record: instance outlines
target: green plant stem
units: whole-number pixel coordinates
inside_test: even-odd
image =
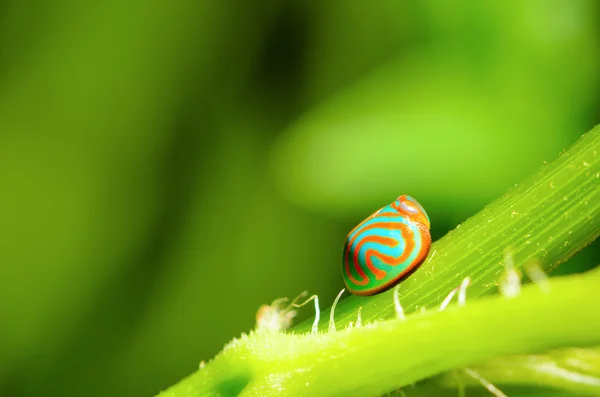
[[[498,276],[504,271],[504,253],[507,248],[512,248],[515,265],[519,268],[534,258],[546,272],[551,271],[594,240],[600,233],[600,126],[597,126],[551,163],[545,165],[535,174],[434,243],[427,260],[418,270],[400,285],[399,289],[405,311],[409,313],[439,304],[453,288],[459,285],[463,278],[469,276],[472,281],[468,297],[473,298],[497,291]],[[362,307],[363,320],[372,321],[392,318],[394,314],[392,295],[393,290],[370,297],[350,296],[342,300],[336,309],[336,322],[342,325],[355,320],[358,308]],[[298,332],[309,331],[312,323],[311,318],[292,329]],[[327,312],[321,315],[327,318]]]
[[[534,355],[518,355],[499,357],[489,360],[484,363],[472,368],[487,380],[500,387],[507,386],[525,386],[533,384],[542,385],[575,393],[586,393],[590,395],[600,395],[600,347],[586,349],[576,348],[562,349]],[[472,378],[458,372],[447,374],[434,378],[431,382],[445,388],[457,388],[456,376],[461,376],[461,382],[466,385],[480,387],[479,383]]]
[[[315,395],[322,396],[374,395],[458,368],[475,364],[499,355],[536,353],[567,346],[587,346],[600,344],[600,295],[600,269],[581,276],[551,279],[549,294],[537,286],[526,287],[519,297],[509,300],[501,296],[489,297],[478,300],[474,298],[494,291],[504,271],[504,251],[511,246],[517,267],[535,258],[545,270],[551,270],[596,238],[600,231],[598,221],[600,213],[600,127],[583,136],[570,150],[434,244],[429,257],[420,269],[400,285],[401,301],[406,313],[414,313],[405,320],[376,321],[391,318],[395,315],[391,291],[368,298],[350,297],[341,301],[335,312],[335,324],[339,330],[356,319],[358,308],[363,307],[363,327],[313,335],[301,332],[310,330],[311,320],[293,329],[296,333],[252,333],[228,344],[222,352],[202,369],[162,393],[160,397],[215,396]],[[467,275],[472,280],[466,307],[454,307],[442,312],[431,311]],[[320,331],[326,331],[327,323],[321,320]],[[430,309],[427,313],[417,313],[423,307]]]
[[[549,293],[534,285],[525,288],[517,298],[509,299],[499,296],[483,298],[461,307],[455,305],[442,312],[437,311],[414,314],[403,320],[389,320],[367,326],[314,335],[303,335],[272,333],[254,333],[233,341],[205,368],[163,393],[160,397],[213,396],[228,390],[245,397],[290,395],[349,396],[374,396],[443,372],[477,363],[494,356],[517,353],[533,353],[563,346],[588,346],[600,343],[600,307],[588,303],[600,301],[600,268],[586,274],[552,279]]]

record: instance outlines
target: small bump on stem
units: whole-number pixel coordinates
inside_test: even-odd
[[[307,300],[300,304],[292,303],[293,306],[298,308],[303,306],[305,305],[312,300],[314,300],[315,308],[315,318],[311,329],[311,333],[314,334],[318,333],[318,325],[320,318],[320,310],[318,300],[318,296],[315,294],[308,298]]]
[[[402,307],[399,300],[399,285],[395,287],[393,296],[394,304],[395,311],[397,319],[403,320],[405,319],[405,315]]]
[[[450,292],[441,304],[439,310],[440,311],[442,311],[446,309],[446,308],[449,304],[458,291],[460,287],[456,287]]]
[[[548,293],[550,292],[550,287],[548,277],[544,272],[541,267],[537,260],[532,260],[525,265],[524,268],[527,275],[531,280],[534,284],[538,285],[543,292]]]
[[[468,286],[470,285],[471,281],[469,277],[465,277],[459,287],[458,296],[458,302],[459,306],[462,306],[466,304],[466,291]]]
[[[515,269],[513,255],[511,248],[504,251],[504,257],[505,275],[503,279],[499,282],[499,287],[501,294],[507,298],[513,298],[519,295],[521,290],[521,278],[519,272]]]
[[[336,331],[335,323],[334,319],[335,309],[342,295],[345,291],[344,287],[338,294],[335,299],[330,312],[329,328],[329,332],[333,332]]]

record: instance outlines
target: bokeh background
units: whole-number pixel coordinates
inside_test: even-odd
[[[64,0],[31,2],[0,0],[0,395],[15,397],[48,396],[152,396],[198,368],[199,361],[212,358],[228,340],[253,327],[258,305],[308,289],[328,305],[342,286],[339,259],[347,230],[372,212],[405,192],[417,198],[430,214],[436,239],[555,157],[600,121],[600,4],[594,0],[494,1],[275,1],[86,1]],[[586,250],[560,268],[563,273],[583,270],[599,262],[597,245]]]

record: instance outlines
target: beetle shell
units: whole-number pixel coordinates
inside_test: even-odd
[[[342,273],[347,288],[352,294],[365,296],[380,293],[392,287],[404,277],[417,268],[425,259],[431,246],[430,223],[428,216],[421,205],[413,197],[402,195],[393,202],[377,211],[358,225],[349,233],[344,246]]]

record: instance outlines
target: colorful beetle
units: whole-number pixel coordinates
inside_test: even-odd
[[[401,279],[417,268],[425,259],[431,246],[430,223],[428,216],[421,205],[413,197],[402,195],[393,202],[377,211],[354,228],[349,234],[346,240],[343,253],[343,277],[347,288],[352,294],[365,296],[380,293],[392,287]]]

